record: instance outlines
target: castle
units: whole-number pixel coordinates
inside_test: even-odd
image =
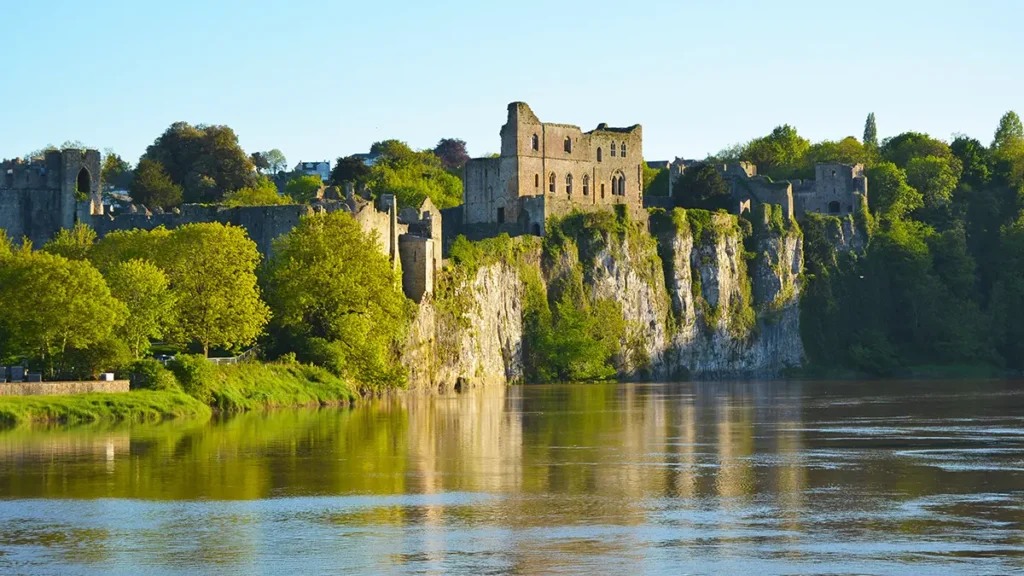
[[[781,205],[786,219],[802,219],[806,213],[817,213],[837,216],[850,215],[860,210],[868,195],[868,183],[864,167],[860,164],[820,163],[815,165],[815,180],[773,181],[766,177],[757,175],[757,167],[747,161],[714,166],[729,183],[734,214],[742,214],[761,204]],[[671,165],[669,194],[687,168],[698,162],[677,158]]]
[[[94,150],[47,150],[43,157],[30,160],[6,160],[0,163],[0,229],[5,229],[9,237],[20,240],[23,236],[39,246],[48,241],[60,228],[69,228],[79,221],[87,221],[94,215],[103,213],[101,186],[100,152]]]
[[[366,195],[358,195],[350,185],[343,193],[336,189],[325,189],[311,205],[302,204],[242,207],[233,207],[187,204],[170,211],[131,205],[126,210],[104,209],[100,178],[100,154],[97,150],[48,150],[42,159],[5,161],[0,166],[0,227],[15,242],[26,238],[39,248],[61,230],[83,222],[93,228],[100,237],[117,230],[173,228],[186,224],[215,222],[243,227],[266,259],[271,255],[274,240],[298,225],[302,216],[318,212],[344,211],[350,213],[366,232],[376,235],[379,249],[391,262],[394,269],[401,270],[403,289],[407,296],[418,302],[433,291],[435,274],[441,267],[442,215],[427,198],[419,208],[399,208],[393,195],[383,194],[376,204]]]
[[[638,124],[627,128],[616,128],[601,124],[593,131],[583,132],[578,126],[541,122],[525,102],[509,103],[507,123],[500,129],[501,151],[499,157],[472,159],[464,168],[462,221],[465,231],[475,236],[494,235],[499,233],[543,235],[545,220],[577,210],[594,210],[624,203],[634,216],[643,217],[643,171],[642,128]]]

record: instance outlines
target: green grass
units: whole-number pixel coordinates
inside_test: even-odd
[[[179,390],[136,390],[125,393],[99,393],[59,396],[0,397],[0,428],[36,423],[77,424],[104,421],[148,422],[180,418],[207,419],[214,412],[243,412],[287,407],[349,404],[356,400],[356,394],[348,383],[324,369],[307,365],[245,363],[237,365],[210,366],[208,380],[196,389],[194,395],[211,398],[209,404]]]
[[[275,364],[243,363],[216,367],[215,382],[210,384],[214,408],[227,412],[238,412],[297,406],[314,406],[347,404],[356,400],[356,393],[348,383],[323,368],[297,364]]]
[[[124,393],[98,393],[61,396],[40,396],[0,397],[0,425],[13,426],[42,422],[72,424],[105,421],[147,422],[175,418],[208,418],[211,414],[211,408],[192,397],[180,392],[162,391],[140,391]]]

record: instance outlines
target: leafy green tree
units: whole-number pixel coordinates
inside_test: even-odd
[[[12,243],[5,230],[0,227],[0,262],[11,257],[13,252],[12,247]]]
[[[226,194],[223,201],[223,205],[230,207],[280,205],[293,204],[296,202],[292,198],[286,195],[281,196],[278,192],[277,186],[267,179],[262,179],[253,187],[246,187]]]
[[[380,252],[375,239],[363,232],[360,225],[346,212],[305,216],[298,226],[274,243],[274,259],[270,262],[268,278],[268,299],[274,312],[276,325],[307,341],[318,340],[317,347],[329,349],[327,355],[334,356],[330,368],[368,387],[377,388],[404,383],[404,374],[397,362],[398,349],[403,341],[410,315],[410,303],[400,291],[400,280],[387,257]],[[322,359],[325,353],[315,354]]]
[[[907,183],[905,172],[889,161],[868,170],[868,180],[870,184],[870,193],[869,197],[873,211],[876,215],[889,219],[902,219],[908,214],[923,207],[924,200],[921,194]]]
[[[753,140],[744,147],[740,159],[749,161],[757,165],[759,174],[763,174],[776,178],[786,178],[802,167],[804,157],[810,147],[809,141],[799,136],[795,128],[787,124],[777,127],[767,136]]]
[[[951,160],[955,158],[950,148],[945,142],[933,138],[926,134],[914,132],[907,132],[887,139],[882,143],[881,152],[883,160],[892,162],[901,168],[905,169],[910,161],[915,158],[924,158],[930,156],[942,159]],[[959,167],[955,171],[960,172]]]
[[[274,149],[261,153],[266,162],[271,173],[276,174],[286,169],[287,167],[287,160],[284,154],[278,149]]]
[[[42,250],[73,260],[89,260],[90,254],[97,237],[96,231],[84,223],[76,223],[72,229],[62,229],[49,241],[43,246]]]
[[[950,147],[954,155],[960,162],[962,169],[961,182],[977,189],[985,186],[990,182],[991,174],[990,165],[991,161],[989,152],[978,140],[964,136],[960,136],[954,140]]]
[[[89,262],[70,260],[58,255],[21,249],[15,253],[0,266],[0,309],[5,311],[0,317],[0,331],[5,335],[6,343],[15,355],[26,355],[37,359],[52,378],[56,364],[68,349],[85,349],[110,337],[114,328],[120,323],[125,314],[124,306],[112,296],[101,274]]]
[[[320,175],[302,175],[288,181],[285,187],[285,193],[299,203],[308,203],[315,199],[323,185]]]
[[[872,111],[867,117],[864,130],[863,139],[863,146],[871,148],[878,148],[878,135],[875,115]]]
[[[183,196],[182,187],[172,182],[161,163],[147,159],[142,159],[135,171],[135,176],[131,183],[130,192],[133,202],[153,208],[157,207],[170,208],[181,204]]]
[[[1013,111],[1009,111],[1001,118],[994,136],[993,142],[991,147],[998,152],[1017,147],[1024,144],[1024,127],[1019,116]]]
[[[809,176],[814,173],[814,168],[817,163],[869,164],[871,159],[871,150],[863,145],[855,138],[851,136],[838,142],[830,141],[824,141],[810,146],[805,157],[805,175]]]
[[[651,168],[645,161],[642,165],[643,169],[643,192],[644,196],[668,196],[670,173],[668,169],[662,168],[663,169]]]
[[[354,156],[347,157],[339,157],[333,167],[328,181],[330,185],[341,186],[346,183],[352,183],[361,184],[366,182],[370,175],[370,167],[366,165],[361,158]]]
[[[1010,225],[1005,227],[1002,234],[1001,252],[1003,256],[998,279],[993,287],[990,309],[995,342],[1002,355],[1014,369],[1024,369],[1024,322],[1020,322],[1024,315],[1024,213]]]
[[[959,173],[955,171],[950,160],[933,156],[912,158],[906,166],[907,183],[921,193],[923,197],[925,210],[931,215],[931,222],[941,214],[945,215],[951,204],[954,191],[959,180]]]
[[[172,183],[181,187],[185,202],[217,202],[226,193],[255,185],[256,172],[250,156],[239,146],[237,136],[230,127],[217,125],[204,125],[192,126],[185,122],[175,122],[147,148],[142,160],[150,160],[162,164]]]
[[[250,158],[257,171],[261,174],[266,170],[269,170],[270,167],[269,162],[263,152],[255,152],[250,155]]]
[[[698,208],[707,210],[728,209],[731,205],[731,192],[729,183],[724,179],[719,170],[709,163],[700,163],[689,167],[683,172],[673,190],[674,202],[676,206],[687,208]]]
[[[167,246],[171,232],[161,226],[152,230],[136,229],[115,231],[108,234],[94,244],[90,254],[90,260],[102,273],[107,273],[119,264],[134,259],[146,260],[161,267],[167,258]]]
[[[543,359],[539,367],[539,377],[545,381],[580,381],[611,379],[616,373],[614,358],[619,351],[625,328],[621,308],[615,301],[602,300],[590,305],[586,299],[578,300],[566,292],[556,304],[551,329],[541,334],[540,347]]]
[[[269,310],[261,299],[255,272],[260,260],[260,255],[255,244],[240,227],[226,226],[219,223],[187,224],[172,231],[166,241],[160,263],[170,281],[177,304],[179,318],[168,334],[179,344],[198,342],[207,357],[211,346],[235,348],[253,343],[269,320]]]
[[[105,187],[109,190],[119,190],[128,189],[131,183],[133,176],[133,172],[130,164],[115,153],[108,151],[105,155],[101,171],[101,178]]]
[[[150,339],[162,337],[167,327],[172,324],[175,316],[175,298],[169,288],[169,282],[166,275],[154,264],[146,260],[132,259],[114,266],[105,276],[112,295],[126,306],[127,314],[124,323],[115,331],[128,346],[133,356],[137,358],[147,355],[150,345]]]

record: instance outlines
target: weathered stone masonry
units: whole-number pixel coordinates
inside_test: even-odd
[[[541,122],[526,103],[516,102],[509,104],[507,122],[501,129],[501,153],[499,157],[474,159],[467,162],[464,173],[464,191],[463,222],[466,232],[473,236],[495,235],[499,233],[542,235],[547,217],[565,215],[573,210],[607,209],[616,204],[626,204],[636,218],[644,218],[642,191],[642,128],[638,125],[625,128],[613,128],[601,123],[594,131],[583,132],[578,126]]]

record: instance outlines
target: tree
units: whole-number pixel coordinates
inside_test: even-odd
[[[905,172],[889,161],[868,170],[868,180],[870,184],[870,193],[869,198],[874,212],[877,216],[891,220],[898,220],[903,218],[908,214],[924,206],[922,194],[907,184]]]
[[[111,296],[109,289],[100,273],[88,262],[71,260],[51,253],[21,249],[15,253],[0,266],[0,309],[5,311],[0,317],[0,331],[6,335],[6,343],[14,354],[28,355],[38,360],[49,376],[53,377],[55,364],[68,349],[84,349],[108,338],[125,315],[124,306]]]
[[[674,202],[677,207],[696,208],[709,210],[728,209],[731,204],[731,192],[729,184],[715,167],[708,163],[698,163],[686,169],[673,189]]]
[[[109,190],[121,190],[128,189],[131,183],[133,175],[131,165],[114,152],[108,151],[105,155],[101,172],[101,178],[105,187]]]
[[[284,154],[278,149],[273,149],[268,151],[261,153],[266,162],[271,173],[276,174],[287,168],[287,160]]]
[[[178,122],[173,124],[147,148],[142,160],[151,160],[162,164],[171,181],[182,189],[185,202],[215,202],[220,200],[225,193],[255,185],[255,168],[249,155],[245,153],[239,145],[237,135],[228,126],[212,125],[199,125],[194,127],[184,122]]]
[[[1010,148],[1020,146],[1024,141],[1024,127],[1019,116],[1013,111],[1007,111],[1001,118],[993,139],[992,148],[998,152]]]
[[[167,258],[166,249],[171,232],[162,226],[151,230],[137,229],[112,231],[94,244],[90,253],[90,260],[102,273],[106,274],[120,263],[135,259],[145,260],[161,266],[165,263]]]
[[[0,228],[0,262],[11,257],[13,253],[12,244],[4,229]]]
[[[283,196],[278,193],[277,185],[265,178],[252,187],[247,187],[228,193],[224,198],[223,204],[228,207],[277,205],[294,204],[294,200],[287,195]]]
[[[871,158],[870,149],[861,144],[856,138],[850,136],[838,142],[832,141],[824,141],[810,146],[805,156],[804,164],[807,175],[814,174],[815,164],[820,163],[867,164]]]
[[[744,147],[740,155],[742,160],[753,162],[758,168],[759,173],[775,177],[787,177],[800,167],[803,159],[810,146],[809,141],[799,136],[796,129],[788,125],[777,126],[768,136],[753,140]]]
[[[166,328],[172,323],[176,312],[174,296],[170,290],[167,276],[155,265],[147,260],[133,259],[115,265],[105,276],[112,295],[126,306],[127,314],[124,323],[115,331],[128,346],[135,358],[141,357],[149,351],[150,339],[162,337]]]
[[[931,156],[925,157],[916,157],[909,161],[906,168],[907,183],[921,193],[923,197],[925,209],[934,213],[938,211],[945,211],[951,204],[953,193],[958,183],[959,175],[951,165],[950,160]]]
[[[163,249],[162,266],[170,281],[178,306],[178,320],[170,334],[180,344],[198,341],[207,357],[211,346],[232,348],[252,344],[269,320],[269,310],[260,298],[255,271],[260,259],[256,244],[250,240],[242,228],[214,223],[187,224],[171,232]]]
[[[96,231],[84,223],[76,223],[72,229],[63,228],[49,241],[43,246],[43,250],[52,254],[59,255],[72,260],[87,260],[90,254],[97,237]]]
[[[264,170],[268,170],[270,167],[269,162],[263,152],[253,152],[250,157],[257,171],[262,174]]]
[[[950,148],[945,142],[933,138],[926,134],[914,132],[906,132],[897,136],[887,139],[882,143],[881,150],[882,156],[885,161],[893,162],[897,166],[905,169],[910,160],[930,156],[945,159],[955,158]]]
[[[864,130],[863,141],[864,146],[871,148],[878,148],[878,139],[875,115],[872,111],[867,117]]]
[[[466,148],[466,143],[464,140],[451,138],[442,138],[434,149],[433,152],[441,161],[443,167],[450,172],[455,172],[460,171],[465,164],[470,158]]]
[[[274,243],[274,256],[269,266],[267,295],[275,316],[275,324],[307,341],[317,340],[334,355],[333,369],[365,386],[378,387],[403,381],[404,376],[397,362],[398,349],[403,341],[410,314],[410,303],[399,290],[400,280],[387,257],[380,253],[376,239],[365,233],[355,219],[343,212],[305,216],[298,226]]]
[[[286,194],[297,202],[305,204],[310,202],[316,198],[323,185],[320,175],[303,175],[292,179],[286,184],[285,189]]]
[[[339,157],[335,163],[329,178],[329,184],[335,186],[341,186],[346,183],[365,183],[370,174],[370,167],[366,165],[361,158],[354,156],[347,157]]]
[[[991,176],[989,151],[978,140],[964,136],[960,136],[955,139],[950,147],[952,152],[959,160],[962,166],[961,182],[975,188],[981,188],[989,183]]]
[[[130,192],[134,202],[152,208],[158,207],[163,208],[170,208],[178,205],[182,202],[183,194],[182,187],[172,182],[161,163],[153,160],[143,159],[139,163],[135,173],[135,177],[131,183]]]

